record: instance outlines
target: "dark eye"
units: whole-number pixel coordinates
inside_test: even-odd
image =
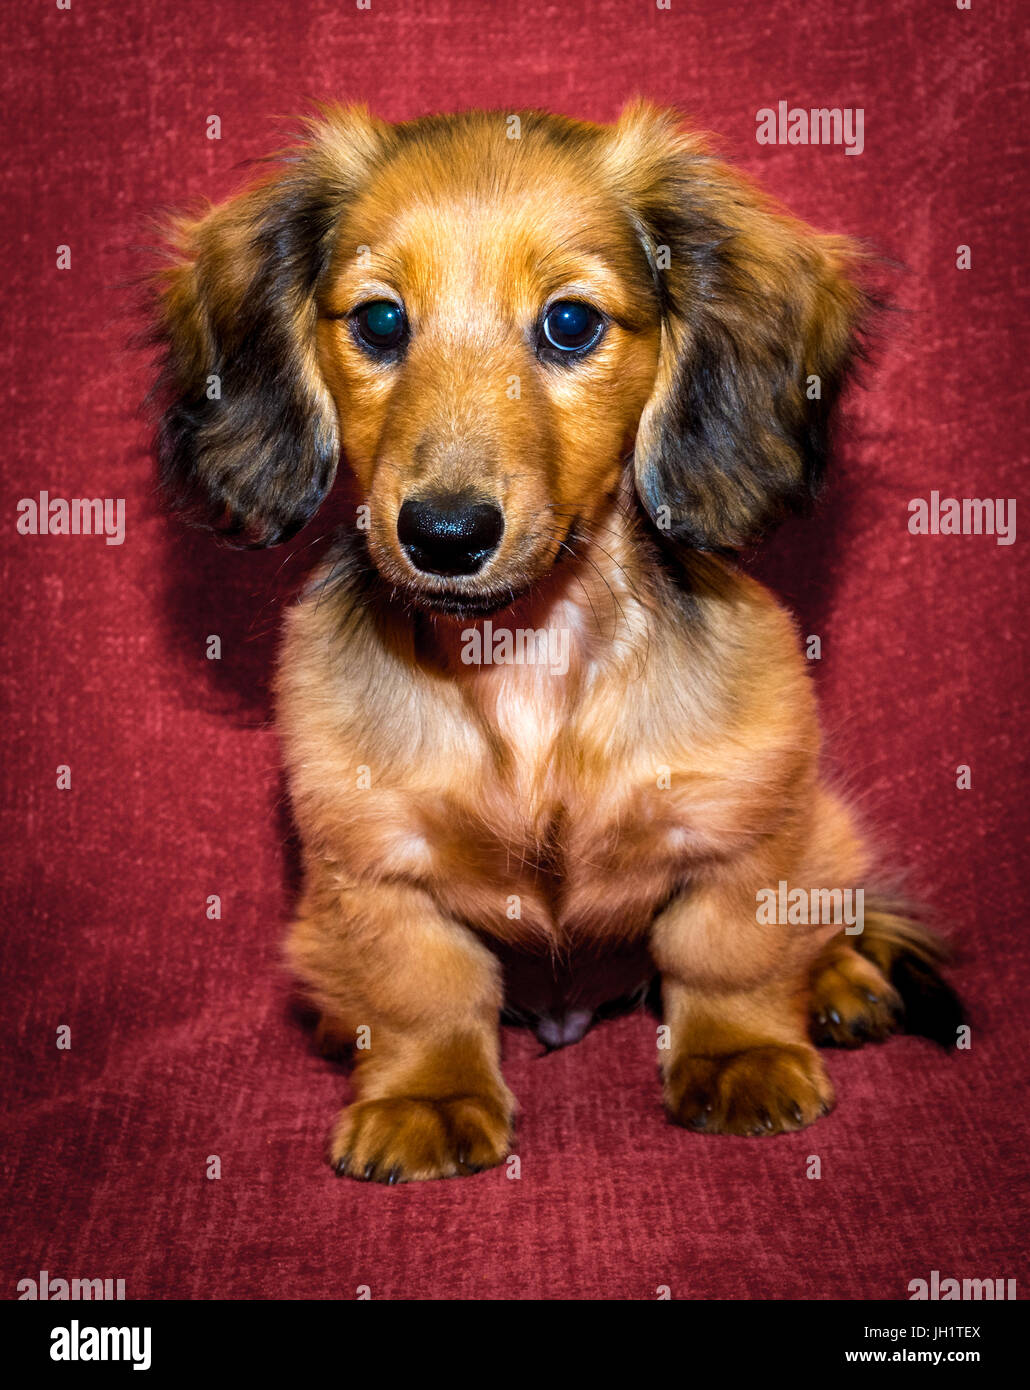
[[[407,322],[403,307],[391,301],[381,300],[368,303],[356,310],[352,316],[357,336],[361,343],[377,352],[387,352],[397,349],[407,337]]]
[[[549,346],[564,353],[582,353],[595,346],[601,337],[603,322],[600,314],[590,306],[582,302],[569,300],[556,302],[547,311],[542,322],[543,346]]]

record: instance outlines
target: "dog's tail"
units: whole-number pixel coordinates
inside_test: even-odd
[[[904,1032],[928,1038],[945,1047],[954,1047],[966,1018],[965,1010],[956,992],[943,976],[942,970],[952,957],[949,949],[941,939],[918,921],[910,907],[898,900],[880,899],[866,906],[863,931],[851,939],[852,945],[878,968],[900,996],[904,1009],[899,1025]]]

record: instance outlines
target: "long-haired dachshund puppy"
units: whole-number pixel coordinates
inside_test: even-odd
[[[314,516],[344,458],[353,516],[288,620],[277,684],[280,728],[304,857],[305,887],[287,954],[319,1013],[326,1045],[354,1045],[353,1099],[332,1128],[329,1157],[339,1173],[388,1182],[463,1174],[499,1163],[510,1150],[515,1103],[498,1064],[501,1014],[532,1022],[549,1047],[575,1041],[611,1000],[635,1000],[660,976],[658,1054],[669,1118],[705,1133],[760,1135],[796,1130],[828,1112],[835,1095],[814,1042],[856,1046],[899,1025],[952,1041],[960,1006],[940,975],[936,940],[877,895],[868,856],[849,810],[821,779],[814,692],[792,620],[730,557],[815,490],[823,474],[829,419],[867,310],[856,247],[796,222],[718,160],[669,113],[636,103],[611,127],[547,115],[472,112],[389,125],[358,109],[324,111],[263,183],[171,231],[175,255],[160,277],[161,471],[173,503],[254,544],[283,542]]]

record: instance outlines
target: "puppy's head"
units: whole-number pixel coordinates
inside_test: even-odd
[[[160,334],[166,348],[160,458],[165,485],[180,506],[201,505],[216,524],[264,543],[282,541],[310,519],[331,485],[341,453],[357,480],[370,557],[383,576],[405,594],[438,611],[487,612],[530,588],[592,524],[632,468],[639,499],[659,530],[699,548],[736,548],[815,488],[822,470],[829,414],[851,352],[863,297],[846,276],[852,249],[788,218],[680,130],[673,115],[637,104],[610,128],[542,114],[471,113],[389,126],[360,111],[330,112],[269,181],[176,231],[176,261],[163,277]]]

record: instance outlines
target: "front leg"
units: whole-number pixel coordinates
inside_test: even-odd
[[[652,950],[662,976],[664,1019],[669,1031],[669,1047],[661,1051],[665,1106],[673,1122],[698,1131],[742,1135],[769,1134],[803,1128],[830,1110],[835,1096],[819,1055],[807,1037],[810,964],[834,929],[758,924],[755,913],[757,870],[752,867],[687,891],[660,915],[653,929]]]
[[[500,1163],[509,1151],[514,1103],[499,1069],[500,972],[494,957],[465,926],[444,917],[428,894],[399,884],[341,884],[329,868],[322,868],[309,889],[288,943],[288,957],[322,1014],[326,1034],[355,1043],[354,1102],[340,1113],[330,1136],[329,1157],[338,1174],[388,1183],[468,1174]]]

